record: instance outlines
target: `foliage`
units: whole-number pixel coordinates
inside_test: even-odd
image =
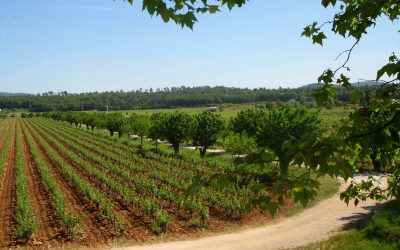
[[[302,87],[293,89],[286,88],[268,89],[264,88],[250,89],[233,88],[220,86],[212,87],[207,86],[197,87],[174,87],[154,90],[150,89],[125,92],[121,91],[115,92],[98,92],[77,94],[62,92],[55,94],[44,93],[35,95],[4,97],[0,96],[0,107],[3,109],[11,109],[15,108],[28,110],[32,112],[97,110],[99,111],[114,110],[128,110],[191,107],[215,105],[234,103],[237,104],[253,102],[263,102],[284,103],[290,100],[295,100],[301,102],[314,103],[312,95],[317,86],[311,85]],[[344,88],[335,88],[335,101],[343,103],[351,103],[351,91]],[[366,87],[361,87],[358,89],[363,89]]]
[[[44,161],[41,157],[36,148],[36,146],[28,135],[25,125],[23,131],[31,152],[33,156],[38,169],[40,173],[43,184],[47,187],[50,192],[51,197],[55,204],[55,208],[57,215],[61,218],[61,222],[62,226],[66,229],[67,234],[72,237],[76,234],[76,229],[80,220],[70,211],[66,208],[64,195],[63,195],[61,190],[55,179],[51,176],[50,172]]]
[[[219,135],[223,132],[224,126],[224,122],[219,114],[215,114],[210,112],[205,111],[205,112],[199,114],[194,117],[194,124],[192,130],[191,136],[194,146],[200,146],[200,155],[203,159],[208,148],[216,143]]]
[[[83,124],[85,124],[87,128],[87,129],[91,129],[93,131],[96,125],[96,116],[95,114],[87,113],[81,113],[82,117],[83,116],[82,120]]]
[[[383,191],[372,178],[360,183],[352,183],[341,196],[347,203],[353,198],[356,205],[361,200],[368,198],[380,200],[391,196],[398,197],[398,185],[400,177],[399,164],[398,160],[400,120],[399,114],[400,102],[398,101],[400,64],[398,58],[392,53],[387,64],[377,71],[376,82],[381,85],[373,91],[367,91],[353,90],[352,96],[355,101],[360,101],[360,106],[356,107],[352,113],[348,122],[343,123],[336,137],[326,141],[326,145],[336,145],[325,152],[332,156],[340,154],[348,163],[349,167],[359,170],[356,163],[368,160],[379,161],[379,165],[384,165],[384,170],[393,175],[388,180],[389,187]],[[324,105],[335,94],[333,90],[335,84],[351,89],[350,78],[342,72],[349,69],[348,62],[354,48],[359,44],[369,28],[375,27],[381,17],[385,17],[392,21],[398,20],[400,13],[400,6],[396,0],[363,1],[325,0],[321,4],[326,8],[340,8],[331,20],[320,25],[316,22],[306,27],[301,35],[312,38],[314,43],[323,44],[323,40],[327,38],[324,26],[331,25],[332,32],[348,39],[354,39],[354,45],[349,49],[344,51],[346,58],[342,65],[335,69],[326,69],[318,80],[323,86],[315,95],[317,102]],[[380,80],[385,76],[387,80]]]
[[[6,167],[7,162],[7,158],[8,152],[10,149],[11,133],[8,133],[8,134],[2,144],[2,147],[0,153],[0,177],[3,176],[4,171]],[[4,127],[1,132],[2,134],[7,132],[7,129]],[[9,126],[11,126],[10,124]]]
[[[112,113],[110,114],[106,114],[104,118],[105,118],[105,126],[110,133],[111,136],[113,136],[115,132],[118,132],[119,137],[121,137],[123,133],[124,128],[125,120],[124,116],[120,113]]]
[[[155,140],[156,148],[157,150],[158,144],[158,140],[163,138],[163,128],[165,116],[163,113],[153,113],[150,118],[151,122],[151,126],[149,129],[149,138],[151,138],[154,142]]]
[[[245,155],[253,152],[257,149],[257,145],[254,138],[249,136],[245,133],[240,134],[236,133],[230,132],[228,134],[224,136],[218,144],[222,145],[225,150],[229,152],[232,152],[233,155]]]
[[[245,133],[249,136],[254,137],[256,134],[261,122],[263,115],[264,117],[264,112],[260,110],[250,109],[246,109],[248,110],[243,110],[239,112],[237,116],[233,119],[231,120],[230,124],[232,128],[233,131],[240,134]]]
[[[93,134],[74,126],[62,126],[58,123],[47,119],[30,119],[25,121],[35,140],[41,146],[60,169],[72,182],[84,194],[101,210],[105,207],[107,199],[116,195],[120,198],[114,202],[122,201],[126,204],[130,204],[146,218],[151,220],[151,229],[158,233],[166,231],[169,224],[175,219],[173,214],[169,212],[171,208],[168,204],[175,203],[180,211],[172,211],[181,214],[189,213],[191,219],[199,220],[202,227],[208,225],[211,211],[215,209],[224,209],[231,213],[244,211],[244,205],[252,194],[247,187],[234,185],[229,190],[207,189],[202,189],[195,195],[184,198],[185,191],[192,178],[198,173],[211,174],[217,171],[228,171],[223,167],[209,164],[209,168],[202,165],[203,161],[182,157],[178,159],[172,156],[155,154],[146,151],[146,158],[131,152],[128,146],[100,134]],[[110,220],[118,219],[109,210],[104,216]],[[86,178],[79,178],[81,172],[85,173]],[[79,166],[79,172],[70,166]],[[98,188],[94,187],[93,183],[99,183]],[[82,184],[79,180],[88,181]]]
[[[149,135],[150,130],[151,126],[151,122],[150,118],[146,115],[138,115],[134,113],[129,117],[129,118],[125,119],[122,130],[125,133],[129,135],[135,135],[140,137],[140,147],[143,147],[143,139],[144,137]]]
[[[174,112],[166,115],[165,119],[163,120],[162,131],[162,137],[166,139],[172,146],[174,150],[175,154],[179,154],[179,144],[189,138],[193,123],[193,120],[191,116],[185,113],[181,112]]]
[[[352,51],[359,43],[369,28],[374,27],[380,17],[384,16],[393,21],[398,20],[400,15],[400,6],[396,0],[363,1],[353,0],[322,0],[322,5],[326,8],[330,6],[337,12],[331,21],[324,22],[321,26],[317,21],[304,28],[302,35],[311,38],[313,43],[322,45],[327,37],[323,28],[327,25],[332,25],[331,30],[342,37],[354,39],[354,43],[352,47],[339,55],[346,55],[345,62],[336,69],[326,69],[317,81],[324,85],[312,95],[319,105],[331,105],[336,93],[336,84],[352,92],[351,96],[354,102],[360,103],[355,108],[348,121],[344,121],[331,137],[316,137],[304,138],[299,142],[286,137],[286,133],[282,133],[275,138],[281,137],[285,140],[275,145],[271,144],[271,140],[263,137],[266,133],[259,133],[258,142],[261,146],[274,147],[272,152],[267,149],[248,157],[249,163],[258,162],[265,167],[263,163],[274,159],[274,154],[285,153],[280,158],[281,172],[286,177],[287,167],[293,159],[295,165],[303,166],[307,171],[312,170],[318,171],[318,175],[340,176],[347,180],[358,167],[357,163],[372,160],[384,165],[385,170],[392,175],[388,179],[388,189],[382,189],[374,183],[373,178],[359,183],[352,183],[349,187],[341,196],[347,203],[353,198],[356,204],[361,200],[369,198],[381,200],[393,196],[397,198],[400,193],[399,183],[400,177],[398,149],[400,138],[400,103],[397,99],[399,95],[399,89],[400,61],[394,54],[389,57],[389,62],[377,71],[376,83],[381,83],[378,88],[364,90],[354,89],[349,78],[342,72],[349,69],[348,64]],[[278,179],[274,185],[280,188],[279,194],[291,191],[295,199],[305,203],[315,197],[315,188],[319,185],[311,178],[302,178],[301,182],[297,177],[291,180],[290,178]],[[260,205],[274,206],[271,198],[267,195],[255,202]],[[237,126],[238,132],[242,132],[246,126]],[[250,135],[254,126],[248,125]],[[381,80],[384,75],[390,80]],[[306,122],[313,126],[311,119]],[[265,123],[264,129],[269,126]],[[273,124],[272,120],[267,121]]]
[[[319,131],[320,120],[318,117],[318,113],[310,111],[304,107],[298,108],[294,108],[287,106],[285,107],[277,108],[265,114],[259,122],[261,124],[258,129],[256,136],[257,142],[260,147],[271,149],[277,157],[278,157],[282,176],[287,176],[289,164],[293,159],[296,153],[292,151],[288,147],[289,144],[300,144],[311,138],[313,139],[318,135]]]
[[[77,188],[85,195],[101,210],[104,217],[109,220],[113,217],[112,207],[113,205],[111,201],[106,198],[104,194],[97,191],[87,180],[83,178],[73,169],[71,167],[52,147],[52,145],[61,150],[66,151],[65,147],[63,146],[55,140],[34,130],[31,130],[34,138],[38,143],[46,151],[53,163],[57,165],[63,173],[73,184]],[[48,144],[47,140],[51,141],[54,144]],[[69,159],[79,159],[75,156]],[[88,165],[82,165],[83,167]]]
[[[133,130],[135,134],[139,136],[141,139],[141,143],[143,143],[143,137],[147,136],[149,134],[149,130],[151,125],[151,121],[148,116],[144,115],[138,115],[135,120],[135,122],[133,126]]]
[[[244,0],[217,0],[219,1],[204,0],[200,1],[188,0],[144,0],[142,5],[142,9],[147,11],[152,17],[155,13],[156,16],[160,16],[164,22],[173,21],[183,27],[187,27],[192,29],[195,22],[197,22],[196,13],[208,13],[212,14],[217,12],[224,5],[231,9],[236,6],[240,7],[247,2]],[[134,0],[126,0],[131,4],[133,4]]]
[[[397,201],[393,201],[388,204],[385,208],[374,213],[370,221],[364,230],[365,234],[370,238],[375,238],[387,242],[393,242],[400,246],[400,205]]]
[[[25,168],[27,160],[23,153],[23,148],[21,140],[20,128],[19,130],[18,128],[16,138],[16,153],[15,176],[16,198],[16,206],[14,214],[14,218],[16,222],[14,229],[15,236],[19,239],[28,240],[31,236],[38,228],[38,224],[29,194],[28,189],[28,181],[25,172]]]

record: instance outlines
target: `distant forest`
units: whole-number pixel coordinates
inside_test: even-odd
[[[231,103],[267,102],[282,103],[293,100],[302,103],[314,103],[312,95],[317,85],[311,84],[306,86],[297,88],[287,88],[269,89],[263,88],[251,89],[247,89],[218,86],[214,87],[205,86],[201,87],[176,87],[153,90],[154,89],[132,91],[128,92],[119,91],[115,92],[97,92],[76,94],[72,94],[65,91],[57,93],[50,92],[34,95],[0,96],[0,109],[26,109],[32,112],[57,111],[103,110],[122,110],[145,109],[168,108],[208,106]],[[335,104],[340,104],[351,102],[351,92],[338,86]]]

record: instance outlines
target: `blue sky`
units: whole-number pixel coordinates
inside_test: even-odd
[[[324,47],[313,45],[308,39],[300,37],[303,27],[316,20],[324,21],[332,17],[332,10],[325,10],[320,4],[320,0],[283,0],[279,1],[251,0],[244,6],[230,12],[226,10],[214,15],[199,16],[193,31],[181,28],[172,23],[165,24],[159,17],[151,17],[140,10],[141,1],[136,0],[133,7],[121,0],[13,0],[0,2],[0,91],[38,93],[49,91],[87,92],[91,91],[128,90],[174,86],[220,85],[255,88],[295,87],[314,82],[324,69],[338,65],[342,60],[335,61],[337,54],[351,46],[351,42],[331,34]],[[355,50],[350,62],[352,79],[374,79],[377,69],[385,62],[391,53],[399,50],[400,38],[395,24],[382,19]]]

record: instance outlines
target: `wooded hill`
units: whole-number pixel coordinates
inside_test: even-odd
[[[58,93],[50,92],[33,95],[7,96],[0,96],[0,109],[26,109],[32,112],[57,111],[104,110],[121,110],[167,108],[188,107],[215,105],[227,103],[271,102],[285,102],[293,100],[303,103],[307,103],[314,102],[312,95],[315,91],[315,87],[285,88],[272,89],[260,88],[254,89],[217,86],[187,87],[182,86],[154,90],[150,89],[125,92],[121,91],[82,93],[78,94],[70,93],[63,91]],[[351,92],[339,86],[336,90],[337,94],[335,103],[349,103],[351,100]]]

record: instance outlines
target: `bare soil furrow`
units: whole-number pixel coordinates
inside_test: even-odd
[[[41,183],[40,179],[40,175],[37,168],[35,166],[35,162],[33,157],[30,152],[29,148],[27,144],[25,136],[22,136],[22,143],[24,150],[24,157],[26,157],[26,168],[29,196],[31,197],[33,209],[38,212],[37,217],[38,219],[39,229],[32,238],[31,244],[38,246],[44,245],[48,247],[56,243],[58,239],[62,237],[62,232],[59,226],[59,221],[55,213],[54,206],[49,192],[45,186]]]
[[[61,190],[64,195],[67,209],[72,211],[76,211],[80,220],[79,219],[80,230],[74,241],[82,244],[94,246],[95,245],[107,243],[106,237],[102,237],[102,230],[103,226],[101,214],[97,210],[97,209],[85,195],[84,196],[61,171],[52,161],[48,154],[38,141],[36,137],[32,136],[32,128],[28,124],[27,131],[32,137],[34,142],[39,150],[39,152],[51,170],[55,179],[60,185]]]
[[[13,126],[13,133],[8,154],[7,159],[7,163],[5,171],[3,177],[1,181],[0,194],[0,248],[5,248],[9,247],[12,243],[12,222],[13,218],[12,216],[15,206],[16,201],[15,198],[15,173],[14,169],[15,161],[15,143],[16,133],[15,128],[16,124],[14,120],[11,126]]]
[[[114,193],[94,176],[91,175],[84,170],[79,166],[73,163],[72,161],[50,142],[46,140],[43,136],[43,131],[33,127],[42,137],[42,139],[48,143],[74,170],[78,172],[87,180],[103,192],[114,201],[114,210],[117,215],[125,221],[124,230],[124,236],[125,236],[138,242],[141,242],[145,240],[145,238],[149,236],[150,221],[145,220],[145,219],[135,208],[133,204],[129,204],[124,201],[118,194]],[[87,160],[84,156],[81,155],[68,145],[65,144],[60,141],[57,141],[62,145],[72,151],[77,153],[81,158]],[[92,165],[96,167],[96,164]],[[88,161],[92,164],[92,162]]]

